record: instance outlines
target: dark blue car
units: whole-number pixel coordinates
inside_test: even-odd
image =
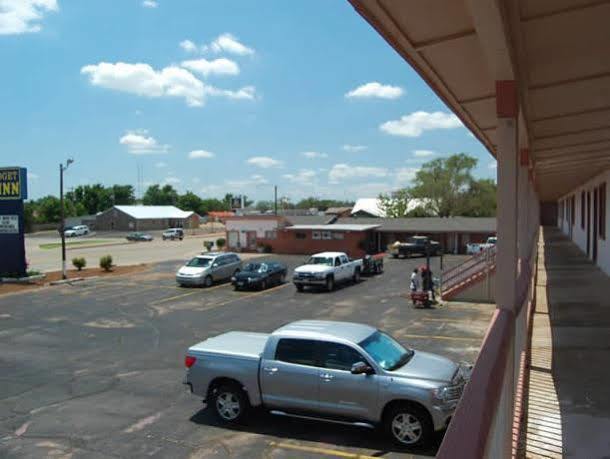
[[[281,263],[273,261],[264,261],[262,262],[252,262],[245,265],[241,271],[231,278],[231,282],[236,290],[245,289],[256,289],[263,290],[272,285],[278,285],[285,282],[287,274],[287,267]]]

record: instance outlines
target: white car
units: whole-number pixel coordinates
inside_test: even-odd
[[[67,237],[75,237],[84,235],[89,234],[89,229],[87,225],[78,225],[64,231],[64,236]]]

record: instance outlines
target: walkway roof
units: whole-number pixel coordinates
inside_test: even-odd
[[[541,200],[557,199],[610,165],[610,2],[606,0],[468,0],[464,1],[448,0],[349,0],[354,7],[422,77],[494,156],[497,155],[495,81],[513,80],[517,82],[520,105],[520,148],[529,149]]]

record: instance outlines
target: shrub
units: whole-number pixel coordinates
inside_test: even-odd
[[[100,258],[100,262],[99,263],[100,267],[106,271],[110,271],[112,267],[112,262],[113,260],[111,255],[107,255]]]
[[[81,257],[76,257],[72,259],[72,263],[79,271],[83,270],[81,269],[86,266],[86,262],[85,258]]]
[[[214,245],[214,242],[212,241],[204,241],[203,244],[207,251],[211,251]]]
[[[216,245],[218,248],[218,249],[222,250],[226,243],[226,240],[224,238],[220,238],[216,240]]]

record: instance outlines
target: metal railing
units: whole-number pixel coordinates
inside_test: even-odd
[[[470,278],[480,273],[492,270],[496,262],[496,254],[497,252],[496,245],[482,250],[466,260],[462,263],[442,272],[442,290],[446,292],[468,280]]]
[[[536,232],[528,260],[523,260],[518,278],[515,283],[517,301],[514,310],[496,309],[493,316],[471,376],[439,450],[437,454],[437,458],[478,458],[482,457],[499,458],[511,457],[513,453],[513,425],[515,410],[515,395],[523,381],[520,377],[520,371],[525,361],[528,345],[529,318],[535,301],[536,267],[538,253],[537,234]]]

